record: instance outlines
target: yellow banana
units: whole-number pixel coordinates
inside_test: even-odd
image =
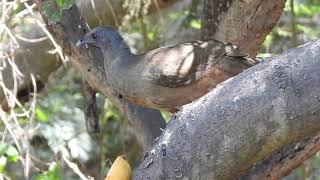
[[[132,173],[131,170],[129,163],[122,157],[120,156],[119,155],[112,165],[105,179],[106,180],[131,180]]]

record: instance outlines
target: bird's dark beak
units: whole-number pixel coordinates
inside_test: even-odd
[[[76,46],[77,48],[84,44],[86,45],[89,44],[93,44],[93,42],[86,40],[85,40],[82,38],[78,40],[76,44]]]

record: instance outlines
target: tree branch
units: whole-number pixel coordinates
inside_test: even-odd
[[[266,179],[279,179],[283,177],[288,175],[289,173],[315,154],[320,150],[320,133],[312,138],[306,138],[301,141],[297,143],[291,144],[286,146],[279,151],[272,153],[273,154],[263,161],[254,165],[243,175],[238,179],[249,180],[253,180],[257,179],[261,180]]]
[[[258,49],[267,35],[277,23],[282,13],[286,0],[274,1],[276,0],[249,0],[245,1],[231,0],[218,0],[214,1],[210,0],[205,0],[204,5],[202,23],[202,40],[215,39],[237,45],[243,52],[248,54],[252,57],[255,57]]]
[[[264,159],[272,153],[279,150],[284,146],[298,141],[308,136],[312,136],[320,130],[320,112],[319,108],[320,102],[320,63],[319,59],[320,53],[320,39],[261,63],[225,82],[208,94],[196,101],[185,106],[168,125],[166,130],[145,159],[134,173],[133,179],[171,179],[175,178],[196,179],[233,179],[239,176],[254,163]]]
[[[255,55],[263,40],[267,34],[276,24],[281,14],[285,1],[277,2],[279,1],[262,1],[258,0],[253,2],[245,1],[239,1],[235,2],[231,0],[225,1],[214,1],[204,0],[202,38],[205,39],[216,38],[236,44],[241,45],[240,48],[245,52],[252,56]],[[273,154],[258,166],[252,166],[244,176],[244,179],[248,179],[258,177],[256,179],[271,178],[267,176],[276,177],[275,174],[286,174],[305,160],[313,156],[317,151],[311,151],[307,148],[305,148],[297,153],[293,151],[289,147],[301,147],[302,143],[305,147],[312,147],[313,150],[320,146],[320,142],[316,141],[303,141],[291,145],[281,150],[279,154]],[[286,168],[278,168],[282,164],[287,164]],[[293,160],[285,157],[301,157]],[[281,19],[287,19],[282,16],[279,23],[281,23]],[[261,35],[257,38],[255,36],[257,35]],[[281,162],[278,161],[280,156]],[[246,7],[244,9],[238,7]]]

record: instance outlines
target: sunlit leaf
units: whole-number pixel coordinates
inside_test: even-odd
[[[198,20],[191,20],[190,25],[192,28],[196,29],[200,29],[201,27],[201,23],[200,19],[196,19]]]
[[[155,38],[156,33],[153,31],[149,31],[151,32],[148,32],[147,36],[149,40],[153,41]]]
[[[7,162],[7,158],[5,156],[1,156],[0,159],[0,173],[3,173]]]
[[[11,145],[10,145],[6,152],[6,154],[8,158],[8,162],[17,162],[19,153],[15,147]]]
[[[263,43],[263,46],[268,47],[270,47],[273,42],[273,34],[268,34],[265,39]]]
[[[58,180],[60,179],[59,174],[59,169],[56,163],[54,162],[53,162],[48,169],[48,171],[46,171],[39,175],[37,175],[35,179],[38,180]]]
[[[68,9],[73,5],[75,1],[73,0],[63,0],[62,10],[63,9]]]
[[[178,18],[179,14],[180,13],[174,12],[173,13],[169,13],[168,15],[171,20],[176,20]]]
[[[42,123],[47,121],[48,120],[48,116],[41,108],[37,107],[35,111],[35,115],[36,115],[38,121]]]
[[[305,4],[299,3],[301,4],[297,4],[294,9],[295,9],[295,13],[297,17],[313,17],[315,14],[320,13],[320,5],[312,4]]]
[[[5,143],[1,143],[0,146],[0,156],[6,155],[5,154],[9,147],[9,144]]]
[[[64,2],[63,1],[65,0],[55,0],[55,1],[59,7],[63,7],[62,6]]]
[[[0,156],[5,156],[7,157],[9,162],[15,162],[19,159],[18,158],[19,153],[15,147],[9,144],[5,143],[1,143],[0,146]]]

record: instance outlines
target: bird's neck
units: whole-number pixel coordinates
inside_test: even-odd
[[[102,48],[103,56],[104,54],[104,60],[105,66],[110,66],[116,62],[127,61],[135,58],[132,58],[135,56],[131,51],[129,47],[123,42],[116,45],[111,46],[113,47],[108,47]]]

